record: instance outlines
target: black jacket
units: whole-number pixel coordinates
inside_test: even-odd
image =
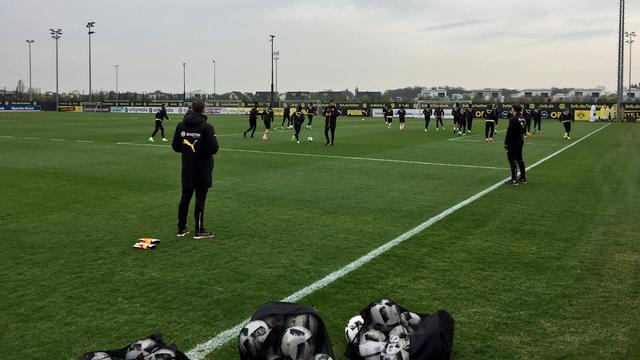
[[[405,109],[402,109],[398,110],[398,116],[400,120],[405,120],[406,115],[406,111]]]
[[[471,108],[467,108],[466,113],[466,117],[468,121],[473,120],[475,115],[473,109]]]
[[[436,110],[435,108],[434,115],[437,117],[443,117],[444,115],[444,110],[441,108],[437,108]]]
[[[169,120],[168,115],[167,117],[167,112],[165,108],[162,108],[156,113],[155,118],[157,120],[162,120],[166,119]]]
[[[423,113],[426,118],[430,118],[432,115],[433,114],[431,109],[425,109],[424,108]]]
[[[524,144],[524,137],[525,125],[526,121],[521,114],[517,114],[509,119],[509,123],[506,134],[505,139],[504,146],[516,146]]]
[[[527,107],[526,107],[523,112],[524,117],[527,121],[531,121],[533,118],[533,111],[531,108]]]
[[[340,114],[339,110],[336,107],[330,106],[326,108],[325,107],[323,114],[325,117],[335,121]]]
[[[182,187],[211,187],[212,183],[214,163],[213,155],[218,152],[219,146],[213,126],[207,122],[207,116],[196,112],[191,112],[186,115],[181,123],[177,124],[172,143],[172,147],[174,151],[182,154]]]
[[[258,113],[257,109],[253,108],[250,110],[249,117],[249,121],[253,123],[257,121],[257,117]]]
[[[536,108],[533,112],[533,114],[534,120],[539,121],[542,119],[542,111],[538,108]]]
[[[266,109],[262,112],[261,116],[263,121],[267,121],[269,122],[273,121],[274,114],[273,110]]]
[[[303,112],[301,111],[296,111],[295,113],[294,111],[292,118],[294,122],[294,123],[299,125],[303,124],[305,120],[305,116]]]

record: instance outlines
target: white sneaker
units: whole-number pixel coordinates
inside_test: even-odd
[[[151,137],[147,140],[150,142],[154,143],[155,142],[153,138],[154,137]]]
[[[167,142],[168,140],[165,138],[162,139],[163,142]]]
[[[428,132],[428,129],[426,129],[423,131]]]
[[[297,141],[297,144],[300,144],[300,141]]]

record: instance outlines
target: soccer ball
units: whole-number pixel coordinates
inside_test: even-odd
[[[380,354],[380,360],[409,360],[410,356],[409,352],[405,350],[400,348],[395,344],[388,344],[384,351]]]
[[[358,349],[359,354],[363,359],[370,360],[379,360],[381,354],[384,350],[387,344],[387,343],[383,342],[371,341],[365,341],[367,342],[360,343]]]
[[[359,315],[358,315],[349,320],[349,321],[346,328],[345,329],[345,334],[346,338],[349,343],[353,342],[354,340],[357,336],[364,323],[364,319]]]
[[[128,346],[125,358],[127,360],[142,360],[149,355],[158,349],[158,345],[153,339],[148,338],[137,341]]]
[[[318,326],[318,321],[314,315],[306,314],[300,314],[302,315],[291,316],[286,318],[285,324],[285,328],[291,328],[299,326],[305,328],[310,331],[312,335],[317,336]]]
[[[403,326],[399,325],[392,329],[389,333],[389,343],[398,344],[401,349],[407,349],[410,344],[410,337],[409,330]]]
[[[313,360],[333,360],[329,355],[325,354],[316,354],[313,358]]]
[[[314,138],[310,136],[306,139],[310,142],[313,142],[314,140]]]
[[[283,335],[281,343],[281,353],[292,360],[310,360],[315,351],[314,338],[311,332],[307,329],[301,326],[297,326],[286,329]]]
[[[176,358],[176,354],[173,350],[166,348],[161,348],[149,355],[144,357],[144,360],[175,360]]]
[[[372,323],[372,328],[386,332],[398,325],[400,325],[400,315],[397,306],[394,302],[390,300],[382,299],[377,302],[371,307],[370,311]]]
[[[417,327],[421,320],[420,316],[415,313],[406,311],[408,312],[405,312],[401,313],[401,322],[404,327],[409,330],[409,333],[412,334],[417,328]]]
[[[367,329],[364,331],[362,331],[359,337],[359,343],[363,344],[362,343],[370,341],[375,342],[385,342],[387,341],[387,337],[383,332],[373,329]]]
[[[240,332],[239,339],[239,347],[241,352],[246,355],[252,357],[256,356],[269,335],[271,330],[267,324],[261,320],[254,320],[245,325]]]
[[[80,360],[112,360],[112,359],[109,354],[108,354],[104,352],[94,352],[92,353],[88,353],[83,356]]]

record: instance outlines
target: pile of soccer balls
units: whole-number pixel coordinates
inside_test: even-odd
[[[294,316],[266,318],[262,320],[254,320],[245,325],[240,332],[239,339],[239,349],[246,359],[263,358],[266,351],[267,360],[333,360],[329,355],[316,353],[315,344],[315,338],[318,333],[318,321],[314,315],[303,314]],[[275,333],[284,328],[281,334]]]
[[[364,318],[360,315],[353,317],[348,323],[345,329],[345,336],[350,345],[355,347],[359,356],[363,359],[370,360],[410,360],[410,337],[414,334],[421,319],[420,315],[407,311],[402,312],[396,303],[390,300],[383,299],[375,302],[370,308],[369,323],[365,323]]]
[[[178,358],[176,352],[169,347],[164,346],[152,338],[146,338],[137,341],[128,346],[126,350],[126,354],[123,360],[174,360]],[[121,358],[111,356],[105,352],[94,352],[85,354],[80,360],[121,360]]]

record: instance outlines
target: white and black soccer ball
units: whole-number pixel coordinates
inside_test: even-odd
[[[253,357],[257,355],[265,342],[271,331],[270,327],[263,320],[254,320],[245,325],[240,332],[239,339],[239,347],[241,352],[246,356]]]
[[[297,326],[286,329],[282,337],[280,350],[282,354],[292,360],[310,360],[315,352],[315,340],[311,332],[307,329],[301,326]]]
[[[387,336],[382,332],[378,330],[374,329],[366,329],[362,331],[361,330],[358,340],[360,344],[367,342],[382,342],[386,343],[387,341]]]
[[[300,315],[290,316],[286,318],[285,324],[285,328],[289,328],[301,326],[309,330],[313,334],[311,335],[317,336],[318,332],[318,328],[319,324],[317,319],[314,315],[308,314],[302,314]]]
[[[158,349],[158,344],[153,339],[149,338],[145,338],[137,341],[131,344],[127,349],[125,360],[143,360],[149,355]]]
[[[172,350],[168,348],[160,348],[149,355],[148,355],[144,357],[144,360],[175,360],[177,355],[176,355],[175,351]]]
[[[388,343],[393,344],[397,344],[400,348],[405,350],[409,348],[410,344],[410,334],[408,329],[401,325],[394,327],[389,333]]]
[[[307,138],[307,141],[312,142],[314,141],[314,138],[310,136]]]
[[[334,359],[330,356],[326,354],[317,354],[313,356],[312,360],[332,360]]]
[[[92,353],[88,353],[84,355],[81,359],[82,360],[112,360],[112,357],[108,354],[104,352],[94,352]]]
[[[406,312],[401,313],[401,322],[403,326],[409,330],[410,334],[412,334],[416,331],[419,324],[422,319],[421,318],[418,314],[411,312],[408,311]]]
[[[358,347],[358,352],[361,358],[368,360],[379,360],[382,353],[384,351],[387,344],[386,342],[369,341],[365,341],[360,343]]]
[[[397,305],[393,301],[384,299],[376,302],[370,309],[371,320],[372,322],[371,326],[375,329],[387,332],[400,324],[400,314]]]
[[[410,353],[407,351],[397,346],[397,344],[393,344],[389,343],[386,347],[384,351],[380,354],[380,360],[410,360]]]
[[[348,324],[345,328],[345,336],[348,342],[351,343],[355,340],[362,327],[364,323],[364,319],[359,315],[357,315],[349,320]]]

